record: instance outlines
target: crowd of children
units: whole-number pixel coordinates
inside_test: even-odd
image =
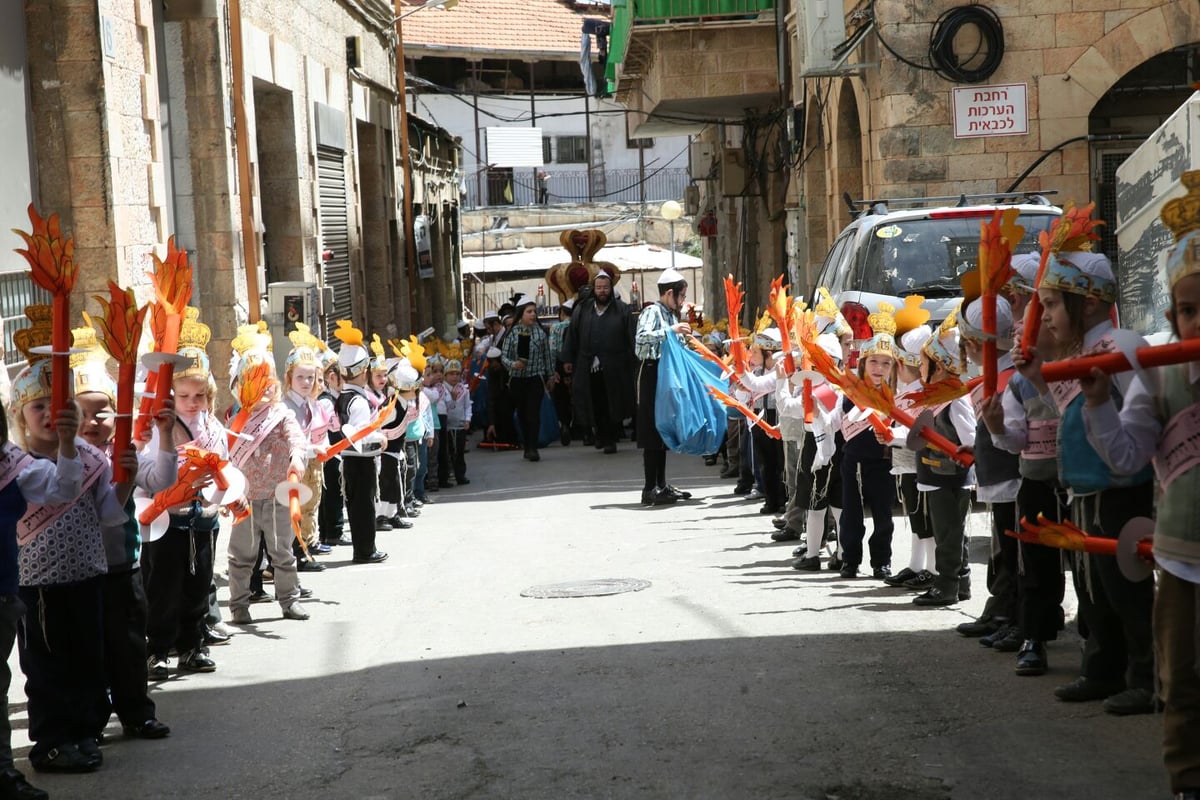
[[[859,351],[856,372],[865,391],[887,389],[896,409],[917,418],[911,431],[875,408],[856,405],[857,392],[812,384],[812,373],[787,374],[778,334],[762,329],[746,341],[754,347],[749,371],[730,380],[762,421],[779,422],[784,466],[781,470],[771,442],[745,433],[762,430],[757,420],[731,419],[725,452],[751,451],[722,474],[740,479],[735,491],[763,497],[762,513],[775,514],[774,542],[806,540],[794,552],[794,569],[817,572],[828,545],[827,567],[850,580],[866,569],[886,586],[915,591],[915,606],[947,606],[970,598],[972,590],[965,525],[973,500],[987,506],[992,520],[984,612],[979,619],[957,626],[958,632],[998,651],[1015,653],[1015,674],[1034,677],[1048,671],[1047,645],[1063,628],[1065,574],[1073,576],[1083,648],[1078,678],[1053,690],[1061,702],[1099,701],[1107,713],[1130,716],[1165,708],[1165,762],[1176,798],[1200,798],[1200,650],[1200,504],[1200,451],[1193,444],[1200,422],[1200,369],[1195,362],[1143,369],[1134,353],[1147,342],[1113,324],[1117,287],[1111,263],[1064,226],[1047,251],[1013,257],[1011,277],[995,299],[995,317],[985,324],[984,300],[969,293],[935,331],[919,297],[909,297],[900,312],[883,302],[869,320],[873,335]],[[1166,205],[1162,218],[1178,238],[1168,262],[1172,332],[1183,342],[1200,337],[1200,171],[1184,175],[1189,194]],[[1021,522],[1070,524],[1100,541],[1152,527],[1157,579],[1124,572],[1112,554],[1054,547],[1049,539],[1019,541],[1005,532],[1022,530]],[[852,329],[822,289],[813,343],[844,368]],[[1106,353],[1121,353],[1134,368],[1109,374],[1097,368],[1078,380],[1045,380],[1043,366]],[[893,509],[900,505],[912,533],[911,560],[900,572],[892,573]],[[993,344],[996,393],[986,396],[982,379],[968,379],[971,366],[985,366],[987,345]],[[781,504],[771,481],[785,476],[786,502]],[[922,428],[941,434],[941,444],[931,446]]]
[[[277,374],[272,338],[261,325],[243,326],[233,344],[229,403],[222,407],[207,350],[212,334],[189,306],[183,316],[170,394],[126,451],[113,452],[118,391],[108,357],[91,326],[76,329],[70,362],[75,390],[62,410],[52,409],[52,359],[43,353],[52,338],[50,307],[32,305],[26,312],[32,324],[13,337],[29,362],[14,380],[0,424],[0,517],[8,529],[0,555],[0,663],[5,664],[15,641],[27,683],[31,766],[41,772],[90,772],[102,766],[102,734],[115,713],[127,737],[155,739],[170,735],[148,694],[148,682],[169,678],[172,670],[203,674],[217,669],[209,647],[228,643],[238,628],[224,624],[216,598],[215,567],[227,565],[231,624],[252,625],[251,605],[272,600],[263,584],[270,581],[285,620],[308,620],[299,573],[326,569],[321,559],[339,545],[352,545],[353,563],[379,563],[388,557],[376,547],[375,531],[411,527],[430,490],[467,483],[464,439],[471,420],[471,399],[460,361],[426,356],[416,338],[392,342],[390,359],[378,337],[369,343],[348,323],[339,323],[340,351],[330,349],[301,324],[291,334],[282,377]],[[0,737],[0,797],[46,798],[13,767],[9,728]],[[218,533],[227,529],[226,559],[219,561]],[[3,666],[0,681],[6,691],[12,678]]]

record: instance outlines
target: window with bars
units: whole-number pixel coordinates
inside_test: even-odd
[[[543,163],[548,164],[553,163],[552,141],[552,137],[544,136],[542,138],[543,159]]]
[[[586,136],[559,136],[556,141],[557,151],[557,163],[563,164],[580,163],[587,163],[587,146],[588,140]]]
[[[650,149],[654,147],[654,138],[627,138],[626,143],[627,149],[635,150],[636,149]]]

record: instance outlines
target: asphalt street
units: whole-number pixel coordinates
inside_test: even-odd
[[[54,798],[684,798],[796,798],[800,800],[950,800],[1072,798],[1136,800],[1168,796],[1159,747],[1161,717],[1112,718],[1097,705],[1055,702],[1051,689],[1077,675],[1079,641],[1072,633],[1049,645],[1050,673],[1037,679],[1013,675],[1014,655],[994,653],[951,629],[983,608],[984,515],[972,517],[975,598],[954,608],[920,609],[910,603],[911,594],[872,582],[790,570],[791,545],[769,542],[770,523],[697,458],[669,456],[668,476],[697,499],[673,507],[640,507],[641,460],[625,443],[611,457],[581,446],[546,448],[536,465],[513,453],[470,452],[470,486],[440,491],[412,530],[380,533],[380,547],[392,555],[383,565],[352,565],[348,547],[337,548],[325,573],[302,576],[315,593],[309,622],[283,621],[277,605],[253,605],[256,623],[212,653],[220,668],[211,675],[173,675],[152,692],[172,737],[154,742],[124,740],[113,721],[101,772],[84,776],[35,776]],[[651,584],[639,592],[589,598],[537,599],[521,596],[530,587],[597,579],[641,579]],[[20,673],[10,696],[18,756],[29,752]],[[907,562],[907,529],[898,524],[896,567]]]

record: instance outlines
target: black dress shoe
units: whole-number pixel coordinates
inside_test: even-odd
[[[858,576],[858,564],[843,563],[839,571],[840,577],[847,579],[852,579]]]
[[[1002,618],[989,615],[985,615],[971,622],[964,622],[957,626],[955,630],[961,635],[968,638],[976,638],[988,635],[993,633],[1001,627],[1007,621]]]
[[[303,559],[297,563],[297,572],[321,572],[326,569],[326,565],[323,564],[311,559]]]
[[[664,488],[667,492],[674,496],[679,500],[687,500],[692,498],[692,493],[680,489],[672,485],[668,485]]]
[[[126,737],[148,739],[159,739],[167,737],[170,733],[170,728],[165,724],[153,718],[136,725],[128,726],[123,726],[123,732]]]
[[[535,449],[536,450],[531,450],[527,456],[528,460],[532,462],[536,462],[540,461],[540,457],[539,452]]]
[[[306,599],[311,597],[314,595],[314,591],[312,589],[304,587],[299,587],[299,595],[301,599]]]
[[[997,652],[1018,652],[1025,641],[1017,625],[1009,628],[1007,635],[1000,639],[993,641],[992,649]]]
[[[604,446],[602,452],[605,454],[613,454],[617,453],[617,446],[611,443]]]
[[[413,527],[413,523],[405,519],[398,514],[392,516],[389,520],[394,529],[403,530],[410,529]]]
[[[228,635],[216,630],[206,625],[204,636],[204,646],[216,646],[225,645],[229,643],[232,638]]]
[[[403,516],[410,519],[414,518],[419,517],[421,513],[416,507],[412,506],[407,506],[402,510]]]
[[[1048,667],[1044,642],[1032,640],[1025,640],[1018,653],[1015,671],[1018,676],[1038,676],[1044,674]]]
[[[979,642],[981,646],[991,648],[997,643],[1005,639],[1015,628],[1011,625],[1006,623],[997,628],[993,631],[980,637]]]
[[[1156,709],[1156,700],[1154,695],[1150,690],[1142,688],[1130,688],[1106,698],[1102,705],[1106,713],[1121,716],[1147,714],[1153,713]]]
[[[263,590],[259,589],[252,592],[249,598],[249,603],[258,603],[271,602],[273,598]]]
[[[658,488],[651,490],[644,490],[641,499],[642,505],[651,506],[659,506],[673,504],[677,502],[679,498],[665,489]]]
[[[332,545],[343,546],[352,546],[353,544],[352,538],[346,534],[342,534],[339,538],[331,542]]]
[[[178,664],[179,669],[192,672],[206,673],[210,673],[215,671],[217,667],[216,662],[210,658],[207,652],[204,648],[199,648],[181,655]]]
[[[75,743],[80,753],[86,757],[100,759],[102,763],[103,757],[98,740],[93,737],[86,737]]]
[[[883,579],[884,583],[890,586],[899,588],[903,586],[904,582],[916,576],[918,574],[910,568],[906,567],[894,575],[890,575]]]
[[[470,480],[464,477],[456,478],[456,484],[459,486],[464,486],[470,484]]]
[[[797,532],[789,528],[784,528],[770,534],[771,541],[780,542],[795,541],[800,539],[800,534]]]
[[[102,757],[88,756],[81,752],[75,744],[68,743],[36,755],[31,753],[30,762],[35,770],[41,772],[74,773],[93,772],[102,765]]]
[[[352,562],[365,564],[368,563],[380,563],[384,561],[388,558],[388,554],[381,551],[376,551],[369,556],[364,558],[354,558]]]
[[[820,568],[820,556],[814,556],[812,557],[802,557],[797,559],[792,565],[793,569],[800,571],[808,571],[819,572]]]
[[[29,784],[22,773],[11,767],[0,772],[0,798],[15,800],[49,800],[48,793]]]
[[[1105,681],[1081,676],[1070,683],[1056,688],[1053,693],[1058,699],[1067,702],[1083,702],[1103,700],[1123,691],[1124,686],[1122,681]]]
[[[387,517],[382,516],[377,516],[375,522],[375,531],[389,531],[393,529]]]
[[[831,571],[840,571],[843,565],[842,560],[836,556],[829,558],[827,565],[827,569]]]
[[[927,589],[933,584],[935,576],[927,570],[922,570],[913,577],[905,581],[903,585],[905,588],[919,591]]]
[[[951,605],[957,602],[957,598],[956,594],[944,592],[936,587],[931,587],[924,593],[913,598],[912,604],[925,607],[942,606],[946,606]]]
[[[872,577],[875,579],[886,581],[890,578],[891,574],[890,567],[886,566],[873,568]]]
[[[734,495],[744,495],[749,494],[752,488],[752,485],[744,485],[739,483],[735,487],[733,491]]]

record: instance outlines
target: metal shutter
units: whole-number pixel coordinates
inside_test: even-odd
[[[326,311],[322,322],[327,341],[335,349],[339,349],[341,343],[331,335],[338,319],[352,319],[353,310],[349,244],[349,233],[344,152],[335,149],[318,147],[317,160],[319,187],[319,220],[323,251],[332,251],[332,258],[321,262],[322,285],[332,288],[334,302]]]
[[[1134,151],[1101,149],[1097,153],[1100,163],[1100,177],[1096,195],[1098,208],[1095,217],[1105,220],[1107,224],[1100,228],[1101,237],[1099,249],[1116,265],[1118,260],[1118,245],[1116,231],[1118,226],[1117,199],[1116,189],[1117,185],[1116,171]]]

